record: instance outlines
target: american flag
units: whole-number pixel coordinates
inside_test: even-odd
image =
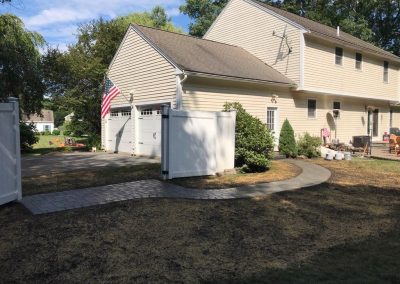
[[[102,101],[101,110],[101,117],[103,118],[110,112],[111,104],[112,99],[116,97],[120,92],[120,89],[116,86],[115,86],[111,80],[106,77],[105,80],[105,87]]]

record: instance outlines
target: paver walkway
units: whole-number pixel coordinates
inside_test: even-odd
[[[234,188],[207,190],[189,189],[168,183],[155,180],[144,180],[104,186],[75,190],[35,195],[24,197],[20,202],[34,214],[41,214],[66,210],[132,199],[149,198],[165,198],[198,199],[202,200],[213,199],[233,199],[263,196],[278,192],[292,190],[317,185],[325,182],[329,179],[331,175],[330,171],[320,166],[299,160],[290,160],[289,162],[298,166],[302,169],[302,173],[296,177],[288,180]]]

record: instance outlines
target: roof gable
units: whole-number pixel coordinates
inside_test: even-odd
[[[202,39],[182,34],[174,33],[137,25],[132,25],[132,27],[166,58],[179,68],[180,70],[184,71],[229,77],[246,79],[291,85],[295,84],[289,79],[242,48],[235,46],[209,40]]]
[[[400,63],[400,58],[392,53],[384,50],[349,34],[341,31],[339,36],[337,36],[337,31],[336,29],[319,23],[292,13],[255,0],[243,0],[247,2],[255,4],[280,16],[283,17],[289,21],[295,23],[300,27],[309,32],[309,36],[314,36],[321,39],[337,42],[339,44],[350,46],[356,49],[364,50],[365,51]]]

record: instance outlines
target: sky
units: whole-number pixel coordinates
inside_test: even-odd
[[[58,47],[62,50],[66,50],[68,45],[76,42],[76,31],[78,25],[100,17],[107,19],[111,19],[135,12],[151,11],[154,6],[159,5],[163,6],[166,10],[168,15],[176,26],[181,27],[184,31],[188,30],[189,21],[188,17],[179,13],[179,6],[186,2],[182,0],[90,0],[14,0],[9,4],[0,4],[0,14],[9,13],[14,14],[21,18],[25,24],[26,28],[31,31],[37,31],[44,37],[48,44],[54,47]]]

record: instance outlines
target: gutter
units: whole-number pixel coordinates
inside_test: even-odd
[[[181,110],[182,108],[182,101],[183,87],[183,83],[187,80],[188,76],[185,72],[184,70],[179,70],[181,69],[176,68],[176,108],[177,110]]]
[[[256,79],[247,78],[231,76],[215,74],[207,73],[192,71],[185,71],[185,75],[186,74],[190,76],[201,77],[206,78],[219,79],[238,82],[237,81],[243,82],[254,83],[255,83],[267,85],[271,85],[280,87],[295,88],[297,87],[296,83],[292,82],[293,83],[288,83],[271,81]]]

